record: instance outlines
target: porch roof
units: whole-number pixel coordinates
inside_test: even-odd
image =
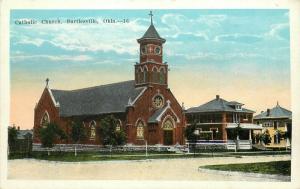
[[[264,128],[260,125],[259,125],[251,123],[240,123],[240,127],[243,129],[252,129],[257,130],[261,130]],[[232,129],[237,127],[239,125],[236,123],[228,123],[226,128],[228,129]]]

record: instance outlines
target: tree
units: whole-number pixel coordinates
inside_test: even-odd
[[[73,122],[72,125],[71,136],[72,140],[75,144],[75,148],[74,152],[75,156],[77,156],[77,152],[76,148],[78,143],[83,141],[86,137],[86,133],[84,128],[83,125],[77,122]]]
[[[193,123],[185,128],[185,137],[186,137],[188,141],[192,141],[193,142],[197,140],[197,135],[195,134],[196,128],[197,130],[196,122]]]
[[[12,151],[15,147],[17,143],[17,139],[18,131],[16,128],[17,127],[12,126],[14,127],[8,127],[8,139],[9,151]]]
[[[112,115],[109,115],[100,120],[100,127],[97,127],[98,136],[100,136],[100,139],[103,145],[109,145],[113,146],[117,145],[121,145],[125,144],[127,139],[126,136],[125,132],[120,126],[119,124],[120,124],[118,120]],[[121,128],[119,129],[116,128],[119,127]]]
[[[271,143],[271,137],[269,133],[269,132],[268,128],[266,131],[265,129],[265,132],[261,134],[261,136],[260,140],[264,142],[265,145],[266,143],[266,145],[270,143]]]
[[[197,127],[196,123],[198,122],[196,120],[195,122],[185,128],[185,136],[190,144],[191,142],[192,144],[192,146],[194,153],[195,156],[195,151],[197,139],[197,136],[195,132],[196,132]]]
[[[53,123],[49,123],[44,127],[40,128],[39,132],[41,141],[43,147],[50,148],[52,148],[54,145],[54,141],[57,140],[63,140],[67,138],[66,134],[65,133],[57,124]],[[48,154],[49,156],[49,152],[48,150]]]

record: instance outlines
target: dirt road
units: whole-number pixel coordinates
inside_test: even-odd
[[[262,162],[285,160],[290,160],[290,155],[278,155],[276,156],[247,156],[240,158],[230,157],[226,157],[179,159],[141,160],[143,161],[109,161],[87,162],[78,162],[74,163],[64,162],[55,162],[31,159],[15,160],[10,160],[8,163],[8,178],[11,179],[97,179],[101,180],[105,179],[114,180],[195,180],[218,181],[223,181],[227,180],[236,181],[240,181],[244,180],[251,181],[267,181],[269,179],[240,176],[234,176],[211,173],[199,172],[198,169],[199,166],[216,164]]]

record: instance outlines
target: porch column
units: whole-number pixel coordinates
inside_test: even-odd
[[[222,140],[223,140],[227,141],[227,137],[226,124],[226,113],[222,113]]]
[[[249,140],[252,140],[251,131],[251,129],[249,129]]]

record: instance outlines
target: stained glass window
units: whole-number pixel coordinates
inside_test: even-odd
[[[171,120],[169,119],[167,119],[164,123],[163,125],[163,129],[166,130],[172,130],[173,128],[173,124]]]
[[[42,127],[46,127],[47,125],[50,121],[49,116],[47,112],[45,112],[43,117],[42,118],[41,125]]]
[[[144,138],[144,125],[142,121],[139,121],[138,125],[137,126],[137,138],[142,139]]]
[[[90,130],[90,139],[93,140],[95,139],[96,135],[96,130],[95,126],[96,128],[96,124],[93,120],[91,123]]]

